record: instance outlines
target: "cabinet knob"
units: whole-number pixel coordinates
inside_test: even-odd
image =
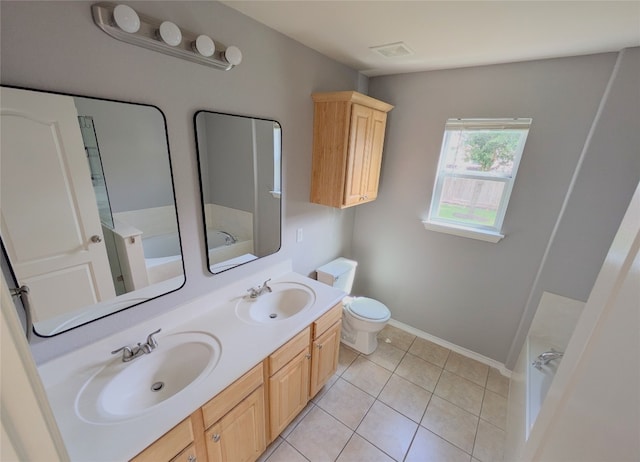
[[[102,242],[102,238],[98,235],[92,235],[90,239],[92,243],[98,243]]]
[[[220,439],[220,434],[213,434],[211,437],[211,438],[214,442],[218,442]]]
[[[322,349],[323,347],[323,345],[322,344],[318,344],[317,347],[318,349]]]
[[[311,359],[311,354],[307,354],[305,355],[306,359]]]
[[[197,462],[197,458],[193,455],[192,454],[188,456],[187,462]]]

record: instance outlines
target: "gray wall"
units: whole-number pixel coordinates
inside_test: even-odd
[[[164,119],[160,111],[153,107],[126,104],[83,98],[74,98],[75,104],[79,115],[93,116],[95,129],[109,195],[111,208],[113,213],[156,207],[175,205],[172,187],[168,148],[166,139]]]
[[[616,60],[616,53],[590,56],[372,78],[369,83],[370,95],[396,105],[389,115],[379,198],[375,202],[357,207],[351,255],[360,262],[355,290],[387,303],[395,319],[501,362],[505,361],[519,325],[540,264],[560,213],[582,150]],[[445,122],[449,117],[532,117],[533,121],[504,223],[505,239],[495,244],[425,230],[421,222],[427,215]],[[553,286],[562,293],[583,299],[587,297],[594,268],[584,271],[578,267],[578,274]],[[606,252],[613,236],[608,232],[600,236],[589,236],[589,244]],[[625,195],[615,184],[607,183],[613,200],[624,206]],[[599,211],[605,214],[606,228],[616,230],[616,220],[606,218],[607,212]],[[621,167],[625,167],[633,153],[623,152]],[[597,183],[596,190],[603,184],[603,179],[585,184],[588,191]],[[589,258],[589,265],[598,267],[596,258]],[[580,288],[573,286],[579,280]]]
[[[354,212],[335,210],[309,203],[313,114],[311,92],[354,89],[359,81],[358,72],[335,62],[216,2],[129,2],[139,13],[171,20],[186,30],[207,34],[226,45],[235,44],[243,51],[244,63],[231,71],[223,72],[114,40],[93,24],[89,2],[4,2],[0,4],[0,51],[2,58],[0,81],[4,84],[151,104],[159,107],[166,116],[187,282],[181,290],[53,338],[39,341],[32,348],[36,361],[42,361],[161,313],[272,264],[291,258],[296,272],[310,275],[317,266],[336,256],[349,253]],[[278,120],[283,127],[284,188],[283,248],[277,254],[215,276],[207,272],[198,182],[193,114],[202,109],[249,115]],[[304,226],[305,241],[295,243],[295,230]]]

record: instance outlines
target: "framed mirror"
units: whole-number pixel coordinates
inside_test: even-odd
[[[2,246],[17,285],[28,285],[34,331],[41,336],[51,336],[178,289],[185,283],[164,114],[153,106],[9,87],[0,87],[1,124],[0,171],[0,205]]]
[[[207,247],[207,258],[209,271],[215,274],[277,252],[281,245],[281,127],[278,121],[206,111],[198,111],[194,118],[197,143],[199,172],[202,202],[203,221],[207,225],[204,231]]]

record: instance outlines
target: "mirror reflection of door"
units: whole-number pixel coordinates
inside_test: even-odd
[[[53,335],[178,289],[184,284],[184,268],[178,229],[164,117],[157,107],[14,88],[0,87],[2,142],[0,156],[0,214],[2,218],[1,235],[11,268],[19,284],[29,286],[35,331],[40,335]]]
[[[1,180],[2,214],[2,236],[19,283],[28,285],[31,291],[34,323],[114,297],[115,293],[90,175],[73,99],[68,96],[23,92],[19,90],[2,89],[2,176]]]

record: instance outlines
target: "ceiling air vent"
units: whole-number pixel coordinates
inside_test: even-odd
[[[403,42],[397,42],[395,43],[387,44],[378,46],[370,47],[371,50],[377,53],[386,58],[397,58],[412,55],[415,53]]]

